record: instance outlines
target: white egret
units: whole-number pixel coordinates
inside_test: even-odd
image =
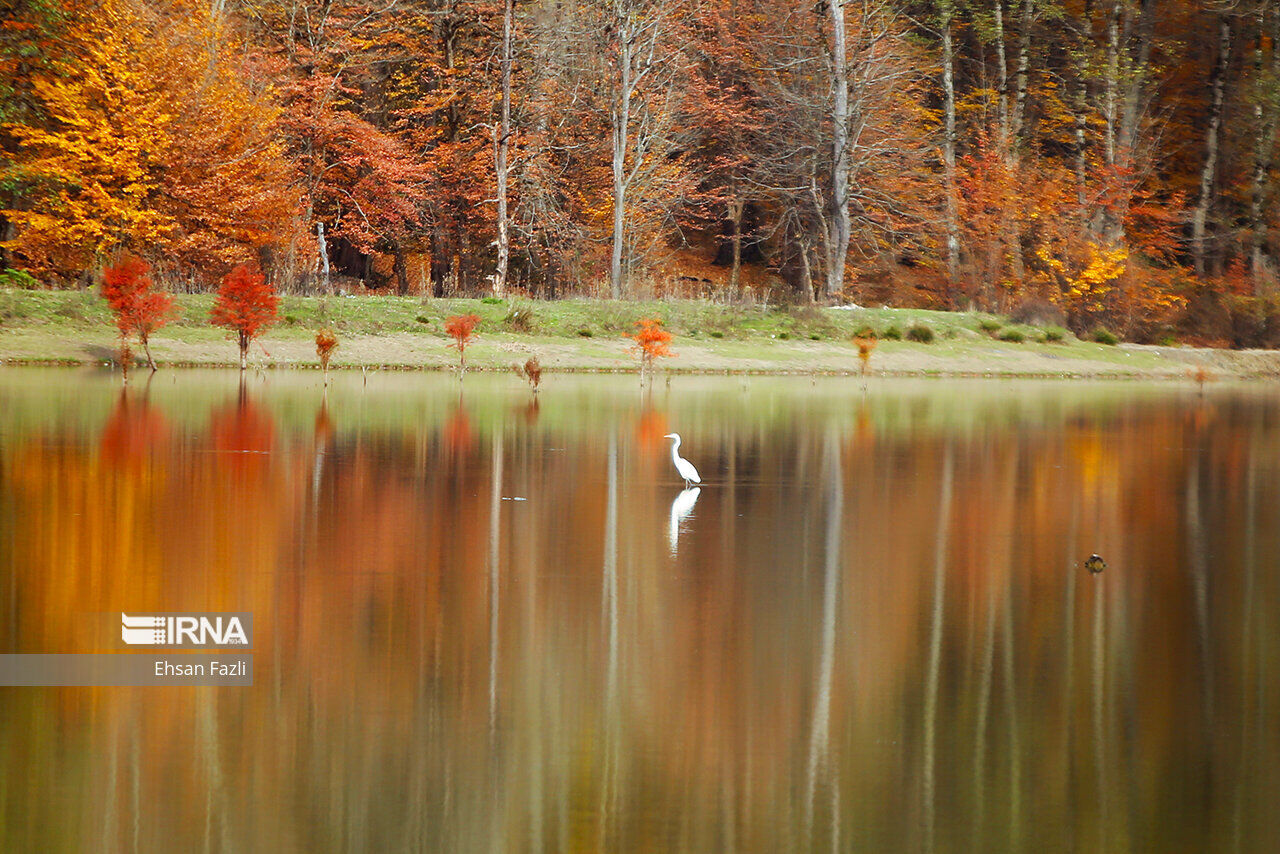
[[[672,450],[673,463],[677,471],[685,482],[686,489],[692,483],[701,483],[700,477],[695,467],[687,460],[679,456],[678,451],[682,439],[678,433],[670,433],[663,437],[674,439]]]

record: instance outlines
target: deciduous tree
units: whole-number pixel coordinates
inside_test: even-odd
[[[243,264],[238,266],[225,277],[216,298],[210,317],[212,324],[233,330],[237,337],[240,355],[240,371],[247,369],[247,354],[252,341],[276,322],[279,297],[255,265]]]

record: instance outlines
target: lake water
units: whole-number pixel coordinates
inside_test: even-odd
[[[136,375],[127,391],[106,371],[0,370],[0,633],[7,653],[76,652],[83,615],[121,611],[252,611],[256,683],[250,688],[0,688],[0,849],[7,851],[1064,851],[1277,851],[1280,839],[1280,398],[1274,387],[915,380],[679,378],[643,392],[634,376],[549,377],[536,399],[516,376],[338,375],[326,395],[314,374],[184,372]],[[699,493],[683,491],[663,435],[674,430],[705,480]],[[1094,552],[1108,565],[1095,576],[1081,565]]]

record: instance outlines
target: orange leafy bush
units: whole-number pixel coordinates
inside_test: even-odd
[[[338,340],[335,333],[330,329],[326,328],[318,331],[315,338],[316,351],[327,381],[327,376],[331,355],[338,345]]]
[[[636,341],[636,345],[640,352],[642,363],[642,372],[646,371],[652,372],[654,360],[661,357],[669,357],[675,355],[669,350],[668,346],[674,336],[662,327],[662,320],[657,318],[645,318],[636,322],[637,332],[628,336]]]
[[[479,322],[480,318],[474,314],[449,316],[445,323],[445,333],[454,339],[454,346],[458,349],[460,358],[460,369],[465,371],[465,349],[474,337],[474,331]]]
[[[877,340],[873,337],[857,337],[853,340],[858,349],[858,353],[861,364],[861,370],[862,376],[866,374],[871,356],[877,344]]]

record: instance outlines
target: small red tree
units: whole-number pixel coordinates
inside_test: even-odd
[[[642,376],[647,370],[652,377],[654,359],[662,357],[669,357],[674,355],[669,349],[668,345],[674,337],[671,333],[662,328],[662,320],[657,318],[645,318],[636,322],[637,332],[628,336],[635,340],[642,359]]]
[[[174,301],[171,295],[153,291],[154,284],[149,276],[149,264],[136,256],[126,256],[104,272],[101,292],[114,316],[117,327],[120,331],[122,359],[132,357],[128,354],[127,339],[136,333],[145,351],[149,367],[155,372],[156,366],[149,349],[149,338],[152,333],[168,323],[174,313]]]
[[[474,314],[451,316],[445,321],[445,333],[454,339],[454,345],[458,349],[460,357],[460,372],[465,372],[465,348],[472,341],[475,328],[479,322],[480,318]]]
[[[338,340],[335,334],[331,329],[326,328],[318,331],[315,339],[317,355],[320,361],[324,375],[324,385],[328,385],[328,372],[331,355],[338,345]]]
[[[210,319],[213,324],[233,330],[238,336],[242,372],[247,366],[247,354],[251,341],[276,322],[279,298],[272,287],[266,283],[263,275],[255,266],[243,263],[225,277],[217,295]]]
[[[877,339],[871,335],[865,336],[859,335],[854,337],[854,342],[857,347],[859,357],[861,361],[861,375],[865,377],[869,366],[869,362],[873,352],[877,345]]]

